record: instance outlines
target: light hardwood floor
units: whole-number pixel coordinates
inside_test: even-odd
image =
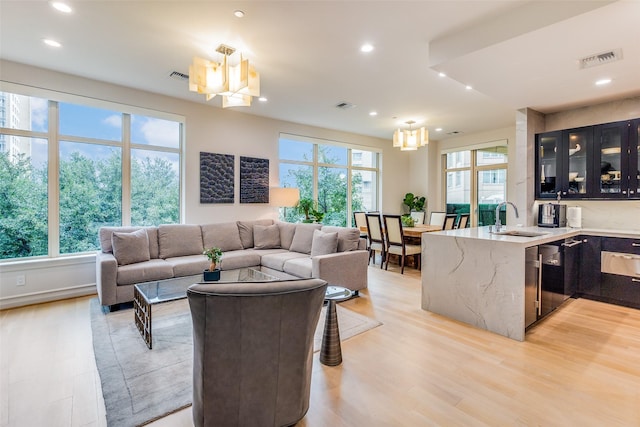
[[[600,426],[640,426],[640,311],[581,299],[570,301],[530,331],[525,342],[521,343],[456,322],[420,309],[420,273],[409,267],[401,277],[398,267],[391,265],[388,273],[376,266],[369,268],[369,287],[360,297],[341,304],[345,307],[380,320],[384,324],[342,343],[343,364],[337,367],[321,366],[315,353],[310,410],[299,426]],[[47,426],[105,426],[104,406],[93,354],[89,321],[89,297],[1,311],[0,426],[22,427]],[[155,422],[153,426],[191,426],[191,411],[187,409]]]

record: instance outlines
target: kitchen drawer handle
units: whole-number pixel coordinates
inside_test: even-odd
[[[562,242],[562,246],[569,247],[569,248],[580,244],[583,242],[581,241],[571,241],[573,242],[563,243]]]
[[[632,278],[631,281],[634,282],[639,282],[640,284],[640,279]]]
[[[631,243],[632,247],[640,247],[640,243],[632,243],[632,245]]]

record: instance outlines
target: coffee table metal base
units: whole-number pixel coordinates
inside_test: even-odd
[[[139,291],[138,287],[134,287],[134,314],[135,324],[142,337],[149,349],[152,349],[152,305],[148,303]]]

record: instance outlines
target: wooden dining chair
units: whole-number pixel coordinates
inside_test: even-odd
[[[470,214],[468,213],[464,213],[466,214],[460,214],[456,228],[460,229],[461,228],[467,228],[469,225]]]
[[[408,256],[414,256],[416,266],[420,270],[421,258],[421,245],[409,244],[405,242],[401,220],[401,216],[397,215],[383,215],[386,233],[387,244],[385,262],[385,269],[387,271],[390,254],[399,255],[400,257],[401,269],[401,274],[403,274],[407,255]]]
[[[367,213],[365,217],[367,225],[367,229],[369,242],[369,264],[373,256],[374,260],[375,265],[375,252],[381,252],[381,269],[384,263],[386,252],[386,245],[383,231],[381,218],[379,214]]]
[[[443,230],[451,230],[455,229],[456,224],[458,215],[456,214],[447,214],[443,225]]]
[[[444,227],[445,217],[446,219],[446,213],[444,212],[431,212],[430,217],[429,225],[437,225],[443,227]]]
[[[411,212],[410,215],[413,220],[415,225],[420,225],[424,224],[425,214],[424,210],[419,212]]]
[[[367,227],[366,218],[366,212],[362,211],[356,211],[358,212],[353,212],[354,220],[354,226],[360,230],[361,230],[361,227]],[[368,238],[368,234],[362,231],[361,232],[361,237]]]

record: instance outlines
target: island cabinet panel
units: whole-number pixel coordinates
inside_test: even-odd
[[[608,237],[602,238],[602,250],[604,251],[624,253],[640,255],[640,239],[620,238]]]
[[[580,275],[578,285],[578,293],[583,296],[599,297],[601,284],[601,237],[595,236],[579,236],[583,241],[581,249]]]
[[[636,308],[640,308],[640,279],[634,279],[633,277],[614,274],[602,273],[601,296],[612,302],[617,304]]]
[[[559,195],[564,199],[640,199],[640,119],[636,119],[536,134],[535,178],[536,186],[535,193],[537,199],[554,199]]]

